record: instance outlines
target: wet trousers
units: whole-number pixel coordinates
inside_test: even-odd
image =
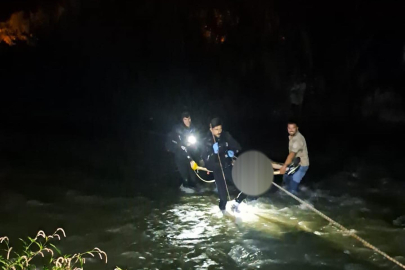
[[[218,190],[219,200],[220,198],[219,206],[220,210],[225,210],[228,199],[228,195],[225,183],[222,172],[221,168],[218,164],[213,171],[216,185]],[[227,182],[233,183],[232,174],[232,166],[228,166],[230,167],[224,168],[225,179],[226,177]],[[235,200],[236,202],[241,203],[247,196],[247,195],[241,192],[240,192]]]
[[[309,166],[301,166],[293,175],[284,174],[283,179],[284,182],[288,191],[296,195],[298,191],[298,186],[302,179],[305,175],[309,168]]]
[[[197,178],[194,171],[191,169],[190,162],[188,159],[181,155],[176,155],[175,158],[175,162],[180,174],[182,179],[182,183],[184,187],[194,187],[196,186]]]

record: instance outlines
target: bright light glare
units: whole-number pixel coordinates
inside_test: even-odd
[[[192,135],[191,134],[188,138],[188,143],[193,144],[197,143],[196,142],[196,137]]]
[[[255,215],[256,208],[252,206],[250,206],[243,202],[239,204],[239,213],[233,211],[231,208],[234,201],[232,201],[227,203],[226,208],[227,212],[232,213],[234,214],[238,221],[252,223],[256,222],[260,219]]]

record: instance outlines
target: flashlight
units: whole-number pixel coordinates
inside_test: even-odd
[[[191,134],[188,138],[188,143],[191,144],[195,144],[196,142],[196,137],[192,135]]]

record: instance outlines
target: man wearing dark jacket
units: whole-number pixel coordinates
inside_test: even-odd
[[[228,196],[226,181],[233,182],[232,175],[232,159],[241,149],[240,144],[231,136],[229,132],[222,131],[222,121],[218,118],[213,118],[210,123],[210,131],[206,138],[203,140],[202,154],[203,160],[207,169],[213,172],[218,191],[220,201],[219,206],[220,210],[225,213]],[[235,204],[232,206],[233,210],[238,211],[238,205],[248,196],[240,192],[235,200]],[[222,163],[223,173],[221,168]]]
[[[193,160],[200,161],[198,150],[198,145],[196,128],[192,125],[191,120],[190,114],[187,112],[183,112],[181,116],[182,120],[182,123],[175,125],[171,132],[169,133],[168,140],[166,143],[166,149],[170,152],[174,153],[175,158],[175,162],[181,176],[182,180],[181,190],[187,193],[192,193],[196,192],[191,188],[196,186],[196,176],[190,165]]]

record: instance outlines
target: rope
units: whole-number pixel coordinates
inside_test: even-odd
[[[215,179],[211,180],[206,180],[199,176],[199,175],[195,170],[194,172],[200,180],[207,183],[211,183],[215,182]]]
[[[218,150],[218,154],[217,152],[219,162],[221,169],[223,177],[223,178],[225,185],[228,197],[228,201],[232,200],[230,198],[230,197],[226,181],[223,168],[220,157],[219,153],[219,149]],[[212,135],[214,141],[214,145],[216,142],[215,137],[212,133]],[[211,123],[210,125],[211,129],[212,129]],[[219,147],[219,145],[217,146]]]
[[[405,265],[400,263],[400,262],[388,255],[360,237],[354,233],[330,218],[312,206],[286,190],[277,184],[273,182],[273,186],[274,185],[281,190],[298,201],[303,204],[322,217],[340,229],[347,233],[352,237],[359,241],[365,246],[373,250],[381,255],[399,266],[404,269],[405,269]]]

